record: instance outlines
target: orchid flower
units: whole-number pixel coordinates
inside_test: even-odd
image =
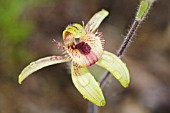
[[[66,55],[60,56],[51,56],[43,58],[31,63],[23,70],[19,76],[18,82],[21,84],[23,80],[27,78],[29,75],[38,70],[48,66],[60,63],[67,62],[71,61],[71,74],[72,80],[75,86],[85,99],[87,99],[98,106],[104,106],[106,103],[101,89],[99,84],[92,75],[89,71],[87,67],[96,64],[104,68],[110,72],[120,83],[123,87],[127,87],[130,81],[129,77],[129,73],[127,68],[125,64],[115,55],[109,52],[103,50],[104,43],[104,39],[102,39],[102,35],[100,32],[96,31],[100,24],[109,13],[105,10],[101,10],[92,17],[88,23],[84,26],[84,24],[82,25],[76,23],[74,24],[68,25],[64,31],[63,32],[63,38],[64,44],[55,40],[54,41],[58,46],[64,53]]]

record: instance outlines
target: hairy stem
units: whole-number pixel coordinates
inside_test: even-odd
[[[139,24],[140,26],[141,21],[139,21],[135,20],[133,24],[132,25],[132,26],[129,31],[123,42],[118,51],[117,54],[118,57],[121,57],[130,43],[131,43],[132,38],[134,37],[136,31],[137,31]]]
[[[137,31],[138,27],[141,23],[141,21],[137,20],[135,20],[132,25],[132,26],[129,31],[127,35],[124,39],[124,40],[119,49],[117,53],[117,56],[120,57],[123,55],[128,46],[131,42],[131,41],[134,36],[136,31]],[[100,85],[103,90],[104,83],[106,82],[108,77],[109,77],[110,73],[109,71],[105,71],[99,82],[100,82]],[[89,103],[89,109],[88,113],[98,113],[97,110],[98,112],[98,107],[95,105],[91,103]]]
[[[131,41],[135,34],[138,28],[142,22],[146,17],[146,16],[148,13],[152,5],[156,0],[142,0],[140,3],[140,5],[137,12],[135,19],[129,31],[128,32],[128,33],[124,39],[124,40],[119,49],[118,48],[117,56],[121,58],[128,46],[131,42]],[[101,87],[103,87],[103,84],[106,80],[110,74],[110,72],[106,71],[108,72],[105,72],[101,78],[100,83]]]
[[[120,59],[122,56],[125,52],[128,47],[128,46],[131,42],[131,41],[133,38],[138,28],[142,22],[146,17],[146,16],[148,13],[152,5],[156,0],[141,0],[140,3],[139,8],[138,8],[136,16],[134,21],[129,31],[128,32],[128,33],[124,39],[124,40],[121,45],[119,49],[118,50],[117,55]],[[104,83],[107,81],[108,76],[109,78],[110,72],[106,71],[103,75],[100,80],[100,85],[103,90]],[[98,107],[95,105],[91,103],[90,102],[88,107],[89,109],[88,113],[98,113]]]
[[[90,102],[88,104],[88,113],[98,113],[98,106],[97,106],[94,104]]]

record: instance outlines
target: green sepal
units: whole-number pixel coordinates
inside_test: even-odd
[[[24,80],[30,75],[36,71],[37,71],[45,67],[56,64],[70,61],[72,59],[68,58],[65,58],[61,56],[50,56],[48,57],[42,58],[36,61],[32,62],[26,67],[23,69],[18,78],[18,83],[21,84],[23,80]]]
[[[130,82],[130,79],[129,72],[125,64],[115,55],[109,52],[105,51],[104,52],[102,56],[98,62],[96,62],[96,64],[106,69],[107,70],[119,81],[122,86],[126,88],[126,86],[127,88]]]
[[[89,71],[86,67],[82,67],[84,68],[78,66],[78,65],[73,64],[73,63],[72,61],[71,68],[72,80],[75,86],[78,90],[83,96],[86,100],[87,99],[94,104],[98,106],[103,106],[107,103],[106,102],[103,95],[102,91],[99,85]]]
[[[104,19],[109,15],[109,12],[108,11],[103,9],[103,10],[100,11],[95,14],[94,15],[89,21],[86,25],[85,28],[87,30],[91,32],[95,31],[99,26]]]

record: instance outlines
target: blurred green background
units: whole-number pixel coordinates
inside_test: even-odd
[[[57,0],[0,0],[0,113],[87,113],[87,103],[76,89],[72,83],[68,64],[59,64],[45,68],[33,74],[20,85],[17,82],[17,78],[22,69],[31,62],[40,58],[51,55],[61,55],[55,44],[51,43],[53,38],[59,41],[62,41],[62,32],[68,24],[75,23],[82,23],[82,19],[86,24],[93,14],[104,8],[110,12],[109,16],[100,26],[99,31],[102,31],[105,39],[106,40],[105,49],[114,53],[116,53],[134,18],[139,2],[138,0]],[[170,32],[170,0],[158,0],[154,5],[150,13],[138,31],[136,36],[123,58],[130,70],[131,80],[130,86],[126,89],[121,87],[114,77],[110,76],[104,88],[104,93],[107,103],[105,107],[98,108],[100,113],[170,113]],[[95,66],[91,67],[93,75],[97,78],[102,74],[103,70]]]

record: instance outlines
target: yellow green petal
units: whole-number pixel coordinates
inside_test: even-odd
[[[51,56],[49,57],[42,58],[34,62],[32,62],[26,67],[25,67],[19,76],[18,79],[19,84],[21,84],[24,79],[25,79],[31,74],[36,71],[45,67],[59,63],[67,62],[71,60],[69,58],[65,58],[61,56]]]
[[[65,45],[68,46],[72,46],[76,38],[86,38],[86,33],[84,27],[82,25],[75,23],[74,24],[68,25],[64,31],[63,32],[63,40]]]
[[[103,10],[100,11],[95,14],[89,21],[85,27],[86,31],[88,31],[92,32],[96,30],[104,19],[105,18],[108,16],[109,12],[103,9]]]
[[[75,38],[81,38],[86,35],[86,33],[84,27],[82,25],[75,23],[67,26],[65,31],[70,32],[73,36]],[[64,36],[63,35],[63,37],[64,37]]]
[[[102,91],[99,85],[91,74],[88,70],[87,68],[81,68],[76,65],[75,65],[72,63],[71,67],[72,79],[75,86],[78,90],[83,96],[84,98],[89,100],[91,102],[97,105],[98,106],[103,106],[107,103],[106,102],[103,95]]]
[[[109,52],[105,51],[104,52],[101,58],[97,63],[96,61],[96,64],[106,69],[120,82],[122,86],[127,87],[128,87],[129,83],[130,83],[130,79],[129,72],[125,64],[115,55]]]

